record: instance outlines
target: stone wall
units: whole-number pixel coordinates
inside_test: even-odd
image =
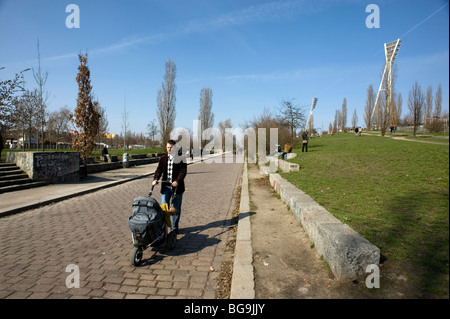
[[[7,163],[14,163],[22,169],[32,180],[39,181],[44,180],[52,183],[73,182],[79,180],[80,156],[78,152],[7,152]]]
[[[282,170],[284,172],[296,171],[300,170],[300,166],[298,164],[285,161],[278,158],[278,156],[268,156],[269,165],[265,166],[261,165],[260,168],[260,172],[267,175],[273,173],[277,172],[278,168]],[[289,158],[293,158],[297,155],[294,153],[289,153],[286,155],[290,155]]]

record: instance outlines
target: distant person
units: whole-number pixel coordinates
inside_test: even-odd
[[[292,148],[291,144],[287,144],[289,143],[285,144],[284,151],[281,155],[282,160],[283,159],[286,159],[287,155],[285,154],[290,153],[292,152]]]
[[[306,132],[305,130],[302,134],[302,152],[306,151],[307,153],[308,151],[308,141],[309,139],[307,130]]]
[[[104,145],[104,146],[101,153],[103,157],[105,163],[106,162],[108,161],[108,150],[106,145]]]
[[[156,185],[159,179],[162,178],[162,183],[160,192],[161,194],[161,205],[167,203],[169,207],[172,206],[176,209],[176,214],[172,216],[172,221],[173,229],[177,235],[179,229],[179,225],[182,200],[182,196],[185,190],[184,180],[187,173],[187,169],[186,158],[183,156],[179,156],[175,146],[176,142],[173,140],[169,140],[166,145],[167,154],[161,156],[158,166],[154,174],[154,178],[152,185]],[[171,198],[175,192],[175,195],[171,203]]]

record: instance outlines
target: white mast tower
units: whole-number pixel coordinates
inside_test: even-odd
[[[386,61],[383,74],[377,95],[374,107],[370,119],[372,122],[373,117],[376,113],[379,103],[380,92],[385,90],[382,89],[386,74],[387,74],[388,87],[390,91],[390,97],[392,97],[392,87],[391,83],[392,79],[392,66],[398,53],[400,47],[402,42],[399,38],[398,40],[388,43],[384,43],[385,53],[385,57]],[[371,123],[368,124],[371,126]]]
[[[310,135],[312,135],[313,127],[313,111],[315,108],[318,98],[314,97],[312,101],[312,103],[310,111],[307,122],[307,131],[308,131]]]

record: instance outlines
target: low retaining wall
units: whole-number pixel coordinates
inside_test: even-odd
[[[147,155],[145,154],[132,154],[129,156],[133,159],[143,159],[147,158]]]
[[[272,173],[276,173],[278,168],[285,172],[295,171],[299,171],[300,167],[298,164],[289,162],[282,160],[277,157],[273,156],[268,156],[269,162],[269,166],[260,166],[260,172],[261,174],[265,174],[267,175]],[[290,158],[294,158],[295,156],[296,155],[291,155]],[[296,153],[288,153],[287,155],[294,154]]]
[[[122,162],[106,162],[104,163],[88,164],[87,169],[87,174],[90,174],[104,171],[109,170],[115,169],[122,168]],[[80,170],[81,172],[84,167],[84,165],[80,165]]]
[[[308,195],[284,179],[278,174],[269,174],[269,179],[276,192],[280,194],[281,199],[287,204],[294,213],[295,216],[305,230],[318,252],[326,260],[337,280],[341,280],[354,279],[365,273],[366,265],[373,264],[379,265],[380,255],[380,250],[355,231],[348,225],[344,224],[330,213],[322,206],[318,204]]]
[[[45,180],[51,183],[78,182],[80,178],[80,171],[84,166],[80,159],[80,154],[77,152],[8,152],[6,162],[15,164],[28,175],[30,179],[37,181]],[[123,168],[123,161],[114,161],[95,164],[88,164],[87,171],[88,174],[114,169]],[[146,158],[142,158],[129,160],[129,167],[132,166],[154,163],[159,161],[158,157]]]
[[[109,162],[94,164],[89,164],[88,166],[87,173],[89,174],[114,169],[123,168],[123,161],[118,161],[114,162]],[[133,159],[129,160],[129,162],[128,167],[153,163],[159,162],[159,158],[154,157],[152,158]],[[85,166],[81,164],[80,169],[84,167]]]
[[[129,160],[129,166],[141,165],[153,163],[159,162],[159,158],[153,157],[154,158],[149,158],[133,159]]]
[[[165,153],[151,153],[147,155],[150,157],[162,157],[160,156],[165,155]]]
[[[14,163],[24,171],[32,180],[39,181],[44,180],[53,183],[72,182],[79,181],[80,156],[78,152],[8,152],[6,161],[9,163]]]

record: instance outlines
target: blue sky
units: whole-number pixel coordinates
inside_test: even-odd
[[[425,0],[360,1],[306,0],[275,1],[223,0],[144,0],[122,1],[0,0],[0,63],[5,69],[0,71],[0,79],[12,78],[16,72],[29,67],[37,68],[37,38],[40,42],[41,68],[49,74],[46,88],[50,94],[48,111],[57,110],[66,105],[72,110],[76,108],[78,53],[88,52],[92,86],[95,95],[106,110],[111,133],[120,133],[125,100],[131,132],[145,133],[147,124],[156,117],[156,96],[163,80],[166,62],[170,57],[177,66],[177,110],[175,126],[192,129],[192,121],[198,117],[200,92],[203,87],[210,87],[213,92],[213,108],[215,123],[230,118],[235,127],[262,113],[265,107],[275,112],[282,99],[292,99],[308,113],[313,96],[319,99],[314,114],[314,127],[327,130],[336,110],[341,108],[343,98],[347,98],[348,126],[355,108],[359,119],[359,125],[364,125],[363,116],[367,88],[371,84],[378,90],[384,61],[384,43],[401,38],[403,42],[396,60],[398,69],[397,90],[403,97],[403,116],[407,111],[408,93],[416,80],[424,91],[431,84],[434,92],[440,83],[443,90],[443,108],[448,112],[449,96],[449,1]],[[66,6],[71,3],[78,5],[80,12],[80,28],[67,28],[65,22],[67,17]],[[367,28],[366,19],[369,15],[365,8],[372,3],[379,5],[380,28]],[[25,77],[27,89],[36,87],[32,74],[27,72]]]

